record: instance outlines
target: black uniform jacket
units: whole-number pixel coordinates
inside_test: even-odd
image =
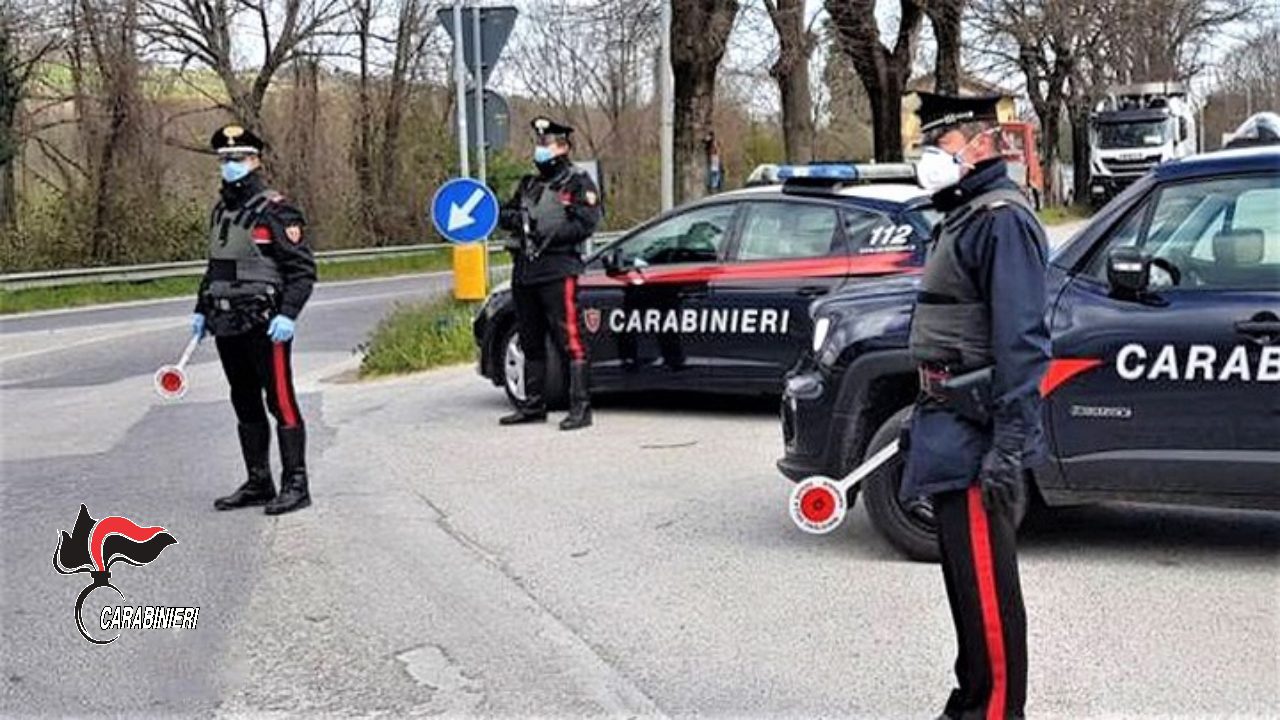
[[[1002,447],[1022,448],[1024,462],[1033,463],[1042,458],[1047,450],[1043,433],[1038,385],[1048,365],[1050,343],[1044,315],[1047,301],[1045,279],[1047,252],[1032,216],[1023,209],[1007,205],[973,213],[957,242],[959,261],[970,274],[990,309],[991,345],[994,356],[992,426],[985,429],[938,406],[918,404],[911,424],[911,438],[902,490],[904,498],[963,488],[976,481],[982,458],[994,441]],[[936,209],[946,212],[983,193],[999,188],[1017,188],[1009,178],[1004,160],[990,160],[980,164],[956,185],[942,190],[932,198]]]
[[[583,267],[581,246],[594,232],[601,219],[599,191],[589,175],[577,169],[562,156],[539,167],[539,172],[523,176],[513,197],[501,208],[499,224],[504,229],[522,238],[526,248],[531,246],[538,249],[536,257],[520,251],[515,251],[512,281],[514,285],[533,285],[556,281],[581,274]],[[551,223],[543,222],[534,227],[530,237],[524,237],[524,218],[521,211],[522,204],[536,205],[546,192],[556,193],[564,214]]]
[[[310,296],[317,277],[316,265],[304,216],[300,210],[282,195],[264,205],[253,230],[255,244],[259,251],[275,261],[282,280],[279,313],[293,319],[298,317]],[[258,170],[234,183],[222,183],[221,198],[228,209],[237,209],[267,187]],[[209,310],[205,305],[204,291],[217,270],[211,262],[201,283],[195,313],[207,314]]]

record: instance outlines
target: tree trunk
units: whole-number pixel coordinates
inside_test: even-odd
[[[408,75],[411,64],[417,55],[415,51],[419,16],[419,0],[405,0],[401,8],[396,34],[394,59],[388,80],[389,88],[383,119],[383,129],[379,162],[379,201],[380,212],[389,212],[391,208],[399,206],[396,196],[400,166],[400,135],[410,88],[408,81]]]
[[[931,0],[926,8],[933,30],[936,41],[937,51],[935,61],[935,92],[954,95],[959,95],[960,89],[961,20],[964,9],[965,0]]]
[[[119,259],[116,239],[120,236],[116,227],[117,213],[122,200],[122,190],[128,186],[122,164],[137,159],[141,149],[138,122],[138,66],[136,50],[137,0],[125,0],[120,18],[105,17],[93,8],[89,0],[83,0],[86,24],[92,37],[96,35],[98,40],[95,44],[98,69],[104,86],[102,102],[106,105],[107,129],[100,139],[96,161],[96,175],[92,235],[95,261],[109,262]]]
[[[874,89],[870,87],[866,88],[871,101],[875,161],[880,162],[898,162],[903,160],[901,124],[901,102],[906,78],[894,72],[885,76],[881,86]]]
[[[706,196],[707,162],[702,141],[713,129],[714,95],[715,80],[713,74],[709,77],[703,76],[699,82],[675,82],[674,108],[675,168],[677,203],[683,203]]]
[[[882,44],[875,12],[875,0],[825,0],[825,6],[837,32],[837,48],[846,54],[859,76],[870,100],[873,126],[874,155],[877,162],[900,161],[903,157],[901,126],[901,99],[914,59],[916,42],[923,16],[922,7],[917,0],[901,0],[901,13],[897,38],[892,51]]]
[[[1088,105],[1072,104],[1070,120],[1072,127],[1073,198],[1074,203],[1079,204],[1089,198],[1089,185],[1091,181],[1091,173],[1089,143],[1089,122],[1090,114]]]
[[[1057,178],[1052,170],[1056,165],[1058,158],[1058,140],[1060,129],[1062,107],[1060,103],[1056,103],[1044,108],[1043,115],[1038,112],[1041,126],[1041,163],[1044,180],[1044,197],[1055,197]]]
[[[785,154],[788,162],[798,164],[807,164],[813,160],[814,140],[814,126],[808,68],[807,63],[778,81],[782,104],[782,118]]]
[[[674,80],[674,102],[675,186],[678,204],[703,197],[706,193],[706,162],[702,141],[712,130],[717,73],[738,8],[737,0],[672,0],[671,39],[671,63]]]
[[[365,1],[354,7],[357,27],[356,37],[358,49],[359,75],[357,86],[357,98],[352,160],[357,181],[357,209],[359,224],[364,231],[373,234],[374,245],[381,245],[383,240],[375,207],[376,191],[372,156],[374,115],[370,87],[369,46],[372,17],[372,7]]]
[[[765,4],[778,37],[780,54],[770,69],[770,74],[778,86],[781,102],[783,135],[786,161],[802,165],[812,161],[815,134],[810,85],[809,63],[815,39],[806,29],[804,15],[805,4],[803,0],[778,0],[776,5],[770,0]]]
[[[16,220],[15,168],[20,142],[15,122],[18,108],[24,90],[21,86],[21,70],[19,66],[17,41],[12,26],[8,21],[0,20],[0,228],[11,228]]]

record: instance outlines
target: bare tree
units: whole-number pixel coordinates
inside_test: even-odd
[[[787,161],[795,163],[807,163],[812,160],[814,151],[814,122],[810,84],[809,63],[816,44],[816,35],[805,21],[805,0],[764,0],[765,7],[777,34],[779,46],[777,58],[768,71],[778,86],[781,104],[784,145]]]
[[[967,0],[926,0],[924,8],[930,21],[936,43],[935,66],[935,92],[948,94],[960,94],[960,67],[962,19]]]
[[[59,45],[58,36],[43,31],[35,7],[23,12],[6,0],[0,7],[0,227],[7,228],[14,224],[16,207],[15,166],[26,137],[19,125],[20,109],[27,96],[34,71],[42,60]]]
[[[348,9],[343,0],[142,0],[146,31],[158,48],[174,56],[184,65],[195,62],[214,70],[224,86],[229,102],[211,96],[210,101],[232,113],[243,125],[267,139],[262,119],[262,110],[267,91],[278,72],[301,54],[311,40],[337,32],[332,26]],[[232,40],[245,23],[254,23],[261,47],[261,55],[253,70],[245,72],[234,61],[245,46]]]
[[[1095,47],[1106,52],[1104,61],[1110,66],[1119,82],[1135,82],[1185,79],[1204,71],[1206,59],[1205,51],[1213,46],[1223,28],[1248,19],[1255,14],[1260,3],[1255,0],[1101,0],[1093,10],[1094,14],[1105,19],[1107,33],[1102,44]]]
[[[1045,197],[1057,197],[1055,169],[1058,160],[1058,140],[1072,78],[1076,76],[1083,46],[1098,39],[1090,33],[1099,25],[1089,21],[1094,9],[1072,0],[973,0],[973,13],[981,52],[1022,73],[1028,97],[1040,123],[1040,155],[1045,177]]]
[[[645,86],[642,81],[658,36],[658,5],[656,0],[605,0],[597,4],[573,9],[555,1],[531,6],[522,21],[525,29],[508,61],[526,92],[577,128],[577,140],[591,156],[608,156],[608,151],[630,128],[624,127],[624,118],[637,107]]]
[[[357,46],[356,55],[358,70],[356,89],[357,98],[355,112],[351,159],[356,173],[357,211],[360,226],[371,230],[376,237],[381,235],[377,228],[376,198],[377,190],[374,177],[374,120],[375,114],[371,83],[371,56],[373,40],[373,25],[381,9],[377,0],[349,0],[349,13]]]
[[[140,97],[138,43],[138,0],[73,0],[70,13],[71,35],[69,54],[87,175],[91,183],[90,256],[97,262],[112,260],[118,255],[117,230],[127,189],[137,189],[156,178],[129,171],[138,169],[145,156]]]
[[[676,184],[679,201],[684,202],[702,197],[705,193],[705,159],[703,141],[711,132],[715,104],[716,78],[739,7],[737,0],[672,0],[671,43],[671,64],[674,77],[674,131]]]
[[[900,14],[896,38],[891,49],[883,44],[876,16],[874,0],[823,0],[836,32],[836,48],[847,55],[861,79],[871,103],[875,156],[877,162],[902,160],[901,103],[906,83],[910,76],[923,15],[923,4],[918,0],[900,0]]]
[[[408,105],[413,87],[411,73],[423,57],[430,37],[433,5],[425,0],[401,0],[398,13],[395,34],[393,38],[392,62],[386,81],[387,87],[382,126],[382,139],[379,187],[381,204],[386,207],[394,203],[394,190],[401,166],[401,134]]]
[[[1230,133],[1248,116],[1261,110],[1280,110],[1280,19],[1271,23],[1263,25],[1239,47],[1226,55],[1215,70],[1215,86],[1206,99],[1204,132],[1207,144],[1216,145],[1224,133]]]

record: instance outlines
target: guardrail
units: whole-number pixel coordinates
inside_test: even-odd
[[[194,276],[202,274],[207,264],[205,260],[186,261],[120,266],[91,267],[44,271],[9,273],[0,275],[0,290],[14,290],[39,287],[52,287],[91,283],[134,282],[174,277]],[[415,254],[455,247],[449,243],[425,243],[425,244],[332,250],[316,252],[317,259],[327,262],[346,262]],[[590,249],[619,238],[622,232],[607,232],[594,235],[589,244]],[[490,241],[489,252],[503,252],[502,243]]]

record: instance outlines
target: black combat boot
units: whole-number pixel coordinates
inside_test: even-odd
[[[586,361],[573,361],[570,367],[570,409],[567,417],[562,420],[559,426],[561,430],[574,430],[592,426],[592,412],[590,406],[588,365]]]
[[[238,431],[242,452],[248,475],[248,480],[230,495],[216,499],[214,505],[217,510],[228,510],[263,505],[277,496],[271,474],[269,460],[270,438],[270,426],[266,423],[238,424]]]
[[[277,498],[266,505],[265,514],[275,515],[305,508],[311,504],[308,487],[308,481],[305,463],[305,427],[300,424],[292,428],[278,427],[278,435],[282,465],[281,489]]]
[[[500,418],[499,423],[504,426],[538,422],[545,422],[547,414],[543,390],[546,372],[546,364],[542,361],[530,361],[526,359],[525,364],[525,386],[526,396],[524,401],[519,405],[514,413]]]

